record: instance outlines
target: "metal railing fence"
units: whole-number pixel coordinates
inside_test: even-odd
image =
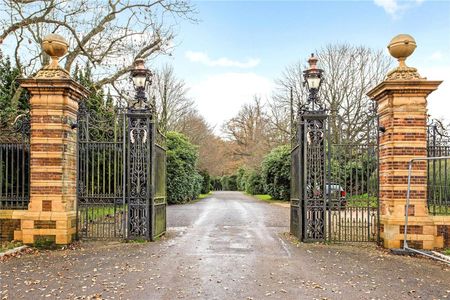
[[[443,162],[447,165],[447,163],[450,159],[450,156],[442,156],[440,157],[429,157],[410,159],[408,166],[407,193],[406,197],[405,218],[404,233],[403,250],[406,252],[412,252],[420,254],[445,263],[450,264],[450,260],[445,259],[437,253],[433,251],[427,251],[420,249],[416,249],[409,246],[412,242],[408,240],[408,221],[411,198],[411,182],[413,167],[414,162],[426,162],[428,166],[434,162],[439,162],[439,164]],[[437,194],[434,193],[427,193],[427,203],[438,203],[433,199],[429,199],[430,196],[433,197]],[[429,187],[430,183],[429,177],[430,177],[429,168],[427,168],[428,179],[427,184]],[[445,203],[450,204],[450,202],[447,198]],[[439,195],[439,201],[442,200],[440,193]],[[446,197],[450,194],[445,193]],[[445,177],[447,178],[447,174]]]

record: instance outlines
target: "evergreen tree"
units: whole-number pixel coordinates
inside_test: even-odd
[[[90,112],[95,112],[97,116],[101,118],[102,116],[109,117],[114,110],[114,102],[112,96],[109,91],[105,95],[105,90],[97,88],[92,74],[92,67],[88,62],[83,69],[80,69],[79,65],[76,65],[73,74],[73,78],[86,88],[90,92],[88,97],[86,100],[86,106]]]
[[[0,126],[4,126],[13,121],[18,114],[25,113],[29,110],[29,94],[25,90],[21,89],[17,80],[20,76],[20,70],[17,66],[13,66],[9,57],[3,57],[0,52]]]

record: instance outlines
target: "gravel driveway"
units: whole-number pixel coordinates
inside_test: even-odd
[[[152,243],[91,242],[82,244],[75,250],[46,251],[34,254],[29,254],[0,263],[1,289],[1,299],[237,299],[441,299],[450,298],[450,267],[427,259],[395,256],[368,244],[346,245],[295,244],[287,234],[289,221],[289,208],[262,202],[236,192],[215,192],[211,197],[192,204],[172,206],[168,208],[168,234],[159,241]]]

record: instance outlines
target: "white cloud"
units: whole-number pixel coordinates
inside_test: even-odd
[[[378,6],[382,7],[386,12],[394,18],[398,18],[400,13],[401,13],[410,8],[421,4],[425,0],[411,0],[407,1],[395,0],[374,0],[374,3]]]
[[[210,76],[203,80],[197,83],[191,84],[190,95],[195,101],[200,112],[207,120],[210,124],[216,126],[216,132],[218,133],[223,122],[235,116],[243,104],[252,101],[254,95],[261,96],[264,101],[271,93],[273,88],[273,83],[271,79],[249,72],[247,73],[223,73]]]
[[[442,60],[443,58],[444,57],[442,52],[441,51],[437,51],[435,52],[432,54],[431,54],[430,58],[433,60]]]
[[[383,8],[388,14],[395,15],[397,12],[399,8],[399,6],[396,0],[374,0],[375,4]]]
[[[217,66],[222,67],[230,67],[247,68],[251,68],[256,66],[260,64],[260,59],[250,58],[243,62],[232,60],[228,58],[224,57],[216,59],[211,59],[207,54],[203,52],[187,51],[185,56],[192,62],[197,62],[213,67]]]

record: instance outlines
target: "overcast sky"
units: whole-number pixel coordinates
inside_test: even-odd
[[[367,1],[196,1],[200,22],[196,24],[182,22],[178,30],[177,47],[172,58],[160,59],[157,64],[168,61],[173,64],[177,75],[185,80],[190,88],[190,96],[196,101],[198,109],[212,125],[218,125],[236,114],[242,103],[251,101],[253,94],[269,97],[274,85],[274,79],[278,78],[286,66],[306,57],[312,52],[328,43],[343,42],[380,49],[385,49],[391,38],[400,33],[410,33],[416,40],[418,46],[413,56],[408,59],[408,65],[418,68],[420,74],[431,79],[447,80],[441,86],[429,99],[430,113],[437,117],[444,117],[450,113],[450,1],[413,0],[409,1],[387,0]]]

